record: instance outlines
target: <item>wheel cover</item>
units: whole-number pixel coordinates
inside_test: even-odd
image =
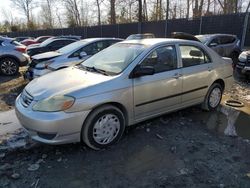
[[[217,107],[219,104],[221,99],[222,93],[220,89],[216,87],[216,88],[213,89],[210,95],[209,100],[209,105],[213,108]]]
[[[97,142],[99,144],[104,145],[108,144],[114,140],[117,136],[120,130],[121,125],[120,122],[119,118],[116,115],[112,114],[106,114],[99,118],[95,123],[93,129],[93,137],[96,143]]]
[[[11,75],[15,73],[17,69],[17,67],[15,63],[13,61],[9,60],[6,60],[2,62],[1,65],[1,70],[4,74],[9,75]]]

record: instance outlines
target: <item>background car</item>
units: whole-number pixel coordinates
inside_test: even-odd
[[[0,73],[5,75],[10,76],[15,74],[19,71],[19,67],[22,66],[26,66],[29,62],[30,58],[26,53],[26,46],[23,45],[14,40],[16,39],[0,37]]]
[[[245,51],[243,52],[239,55],[238,62],[236,66],[236,69],[235,69],[237,73],[241,76],[245,76],[246,78],[250,80],[250,51]]]
[[[89,38],[91,39],[86,39],[75,42],[68,45],[56,51],[43,53],[36,55],[32,57],[32,60],[27,71],[24,75],[25,78],[30,80],[32,79],[60,69],[75,65],[85,60],[95,54],[115,43],[118,42],[122,41],[124,39],[112,38]]]
[[[16,100],[16,114],[22,125],[35,140],[49,144],[59,144],[83,141],[90,147],[94,149],[103,149],[119,141],[126,127],[169,112],[200,104],[207,110],[215,110],[220,104],[223,92],[231,86],[233,81],[232,60],[228,58],[223,58],[211,49],[199,42],[171,39],[145,39],[141,40],[126,40],[113,45],[89,58],[78,66],[67,68],[38,78],[30,82]]]
[[[27,51],[28,55],[33,56],[37,54],[43,53],[45,52],[54,51],[59,49],[67,45],[77,41],[76,39],[60,38],[50,38],[39,44],[30,45],[27,49]]]
[[[22,44],[26,46],[28,46],[34,44],[39,44],[52,37],[54,36],[39,36],[41,37],[37,37],[36,39],[28,39],[21,41]]]
[[[152,33],[146,33],[142,34],[134,34],[130,35],[125,39],[128,40],[143,39],[150,38],[155,38],[155,35]]]
[[[238,57],[241,52],[240,41],[237,37],[236,35],[224,34],[208,34],[206,35],[196,35],[195,37],[197,38],[204,44],[211,48],[223,57],[230,57],[233,61],[234,68],[238,61]]]
[[[20,42],[27,39],[35,39],[33,37],[23,36],[21,37],[17,37],[16,36],[15,41]]]

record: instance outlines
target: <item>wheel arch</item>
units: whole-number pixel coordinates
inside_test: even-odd
[[[2,55],[1,57],[0,55],[0,60],[4,59],[5,58],[11,58],[15,60],[18,64],[19,66],[20,64],[20,60],[16,57],[12,55]]]
[[[221,85],[224,92],[225,86],[225,81],[224,83],[223,79],[218,79],[214,81],[211,85],[215,83],[217,83]]]
[[[93,107],[92,109],[87,116],[83,122],[81,130],[81,133],[84,128],[84,126],[87,120],[94,111],[102,107],[110,105],[115,107],[119,109],[124,114],[125,122],[125,126],[128,125],[128,113],[124,105],[118,102],[108,102],[100,104],[99,104]],[[83,141],[82,135],[81,134],[80,139],[82,143]]]

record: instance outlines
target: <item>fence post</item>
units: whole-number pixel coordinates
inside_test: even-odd
[[[141,33],[141,22],[138,22],[138,33],[142,34]]]
[[[119,22],[117,25],[118,28],[117,31],[118,36],[116,37],[120,38],[119,26]]]
[[[201,16],[200,20],[199,33],[200,35],[202,32],[202,25],[203,17]]]
[[[241,49],[244,47],[245,43],[246,36],[248,24],[249,16],[249,12],[247,12],[244,19],[244,23],[243,28],[241,40]]]
[[[168,19],[166,19],[165,22],[165,35],[164,33],[166,39],[167,36],[167,32],[168,26]]]

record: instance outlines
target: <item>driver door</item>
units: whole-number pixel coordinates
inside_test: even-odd
[[[175,45],[170,45],[166,46],[159,47],[151,51],[151,52],[140,64],[140,66],[152,66],[155,70],[155,74],[151,75],[143,76],[133,79],[134,105],[134,112],[135,120],[142,120],[147,117],[152,116],[163,113],[176,108],[181,104],[181,96],[182,84],[181,69],[178,69],[178,65],[177,54]]]

